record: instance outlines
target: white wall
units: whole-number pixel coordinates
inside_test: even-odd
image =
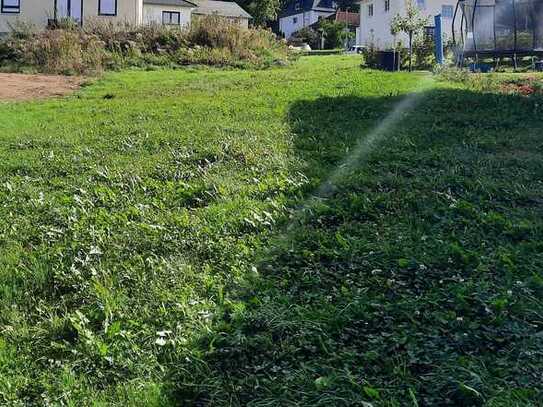
[[[373,45],[380,49],[392,48],[395,41],[394,37],[390,32],[390,25],[392,17],[398,13],[403,14],[405,9],[405,0],[390,0],[390,10],[385,13],[385,0],[361,0],[360,13],[360,37],[361,45]],[[425,0],[424,5],[423,14],[429,17],[428,22],[428,26],[434,26],[434,16],[441,13],[442,9],[442,5],[449,5],[453,7],[453,11],[456,6],[456,0]],[[445,39],[452,37],[452,18],[442,18],[442,26]],[[396,37],[396,41],[402,41],[403,45],[407,45],[407,35],[400,34]],[[368,6],[373,3],[374,12],[373,17],[369,17]]]
[[[293,33],[318,21],[320,17],[324,18],[329,16],[333,14],[333,12],[327,12],[312,10],[309,11],[290,16],[280,18],[279,23],[279,27],[280,31],[284,34],[286,39],[289,39]],[[294,21],[296,18],[296,22]]]
[[[390,33],[390,23],[393,16],[400,11],[400,3],[404,0],[390,0],[390,10],[385,13],[385,0],[362,0],[360,6],[360,37],[361,45],[373,45],[381,49],[389,47],[393,45],[394,41],[393,37]],[[373,4],[373,16],[369,16],[369,6]]]
[[[9,26],[17,23],[18,20],[25,22],[30,22],[44,28],[47,24],[47,20],[54,15],[54,0],[41,0],[43,1],[35,0],[31,1],[25,0],[21,0],[20,9],[20,13],[16,14],[0,14],[0,32],[7,32],[10,30]]]
[[[356,27],[356,44],[354,45],[361,45],[362,43],[362,35],[360,27]]]
[[[309,21],[309,12],[305,12],[298,14],[280,18],[279,23],[279,27],[280,31],[284,34],[285,38],[289,39],[293,33],[310,24],[304,24],[305,20]]]
[[[24,22],[32,23],[41,28],[46,26],[48,19],[54,17],[54,0],[21,0],[20,7],[20,13],[16,14],[0,13],[0,32],[5,32],[9,31],[9,25],[17,22],[17,20]],[[140,17],[142,0],[118,0],[117,16],[98,16],[98,0],[83,0],[83,23],[91,21],[103,21],[141,23]]]
[[[193,8],[185,7],[164,5],[144,4],[143,9],[143,21],[145,24],[149,24],[153,23],[162,24],[162,11],[176,12],[180,12],[180,25],[184,27],[190,26],[192,12]]]

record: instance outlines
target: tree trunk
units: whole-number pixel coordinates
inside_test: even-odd
[[[409,72],[412,72],[412,42],[413,32],[410,31],[409,34],[409,68]]]

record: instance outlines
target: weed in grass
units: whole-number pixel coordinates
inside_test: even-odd
[[[210,69],[114,73],[81,90],[74,98],[4,105],[0,115],[0,399],[3,404],[210,405],[478,405],[499,406],[540,404],[542,371],[541,296],[543,285],[541,123],[533,113],[541,97],[485,93],[461,85],[435,81],[413,109],[401,115],[364,157],[334,179],[335,189],[309,205],[303,205],[361,143],[418,84],[425,74],[386,73],[358,69],[358,58],[330,56],[303,58],[292,67],[266,70],[226,71]]]

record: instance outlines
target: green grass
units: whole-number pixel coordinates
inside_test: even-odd
[[[346,405],[405,406],[444,405],[533,406],[542,404],[543,338],[543,101],[540,96],[524,97],[494,93],[432,80],[428,74],[384,73],[359,69],[359,58],[348,56],[305,57],[291,67],[259,71],[189,70],[115,73],[65,99],[0,104],[0,405],[176,405],[331,406]],[[373,131],[408,94],[409,103],[378,131]]]

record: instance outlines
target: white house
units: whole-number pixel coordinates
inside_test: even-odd
[[[362,45],[368,46],[372,45],[380,49],[392,48],[399,40],[407,46],[407,36],[404,34],[399,34],[395,37],[390,33],[391,19],[397,14],[404,14],[406,7],[406,2],[411,0],[360,0],[360,28],[358,42]],[[452,37],[452,29],[454,12],[456,5],[456,0],[413,0],[421,10],[428,18],[428,27],[434,27],[434,15],[442,14],[442,26],[445,39]]]
[[[320,20],[336,13],[336,6],[333,0],[292,0],[288,2],[279,16],[279,29],[288,40],[291,37],[293,33],[305,27],[308,27]]]
[[[247,22],[250,17],[238,4],[232,2],[203,0],[48,0],[0,0],[0,33],[9,31],[11,26],[20,21],[31,23],[39,27],[44,27],[59,19],[70,18],[83,25],[90,21],[123,22],[134,24],[143,24],[154,23],[178,26],[188,26],[193,16],[203,14],[213,14],[232,20],[234,15]]]
[[[143,20],[143,0],[0,0],[0,32],[5,32],[9,31],[10,27],[19,20],[22,21],[32,23],[38,26],[44,27],[56,19],[65,18],[71,18],[81,23],[89,19],[108,21],[128,21],[140,24]]]
[[[185,26],[186,27],[190,25],[193,11],[197,8],[197,4],[183,0],[144,0],[143,5],[143,23],[147,24],[156,23],[167,25]]]

